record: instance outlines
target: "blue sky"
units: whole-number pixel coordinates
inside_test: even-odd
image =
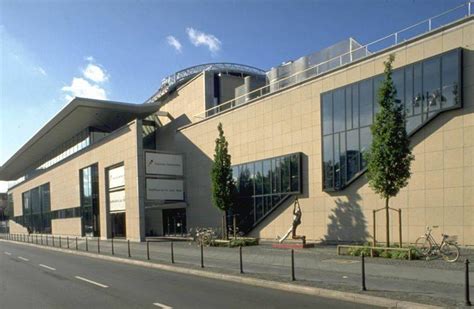
[[[186,67],[209,62],[237,62],[265,69],[318,50],[351,36],[364,44],[465,2],[461,0],[424,0],[297,1],[293,0],[279,1],[216,0],[211,1],[83,0],[0,0],[0,165],[5,162],[39,129],[75,95],[86,96],[133,103],[142,103],[157,90],[163,77]]]

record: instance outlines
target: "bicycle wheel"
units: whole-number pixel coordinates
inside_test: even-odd
[[[445,243],[440,247],[440,252],[444,260],[448,262],[455,262],[459,259],[460,253],[459,249],[457,245],[452,243]]]
[[[416,250],[423,256],[428,256],[429,252],[431,251],[432,245],[429,239],[425,236],[421,236],[416,240],[415,245]]]

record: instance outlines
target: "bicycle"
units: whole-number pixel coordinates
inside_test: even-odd
[[[442,233],[442,240],[439,245],[431,234],[432,230],[428,225],[426,228],[425,234],[417,239],[415,243],[415,246],[418,252],[427,259],[431,256],[441,255],[444,260],[451,263],[455,262],[459,259],[460,253],[459,247],[457,245],[457,236],[450,236]],[[438,226],[433,226],[433,228],[438,228]]]

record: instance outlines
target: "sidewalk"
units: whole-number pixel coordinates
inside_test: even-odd
[[[366,283],[368,291],[361,293],[361,266],[360,257],[336,256],[336,246],[319,246],[315,248],[295,250],[295,275],[297,284],[348,292],[352,292],[433,305],[455,307],[464,305],[464,262],[466,258],[474,262],[474,249],[461,249],[461,259],[456,263],[447,263],[440,259],[428,261],[422,260],[408,261],[366,257]],[[246,276],[288,283],[291,279],[291,250],[273,249],[269,243],[263,245],[242,248],[243,258],[243,268]],[[239,248],[203,247],[205,270],[220,273],[239,274]],[[201,250],[195,243],[180,241],[173,242],[174,260],[177,265],[194,268],[201,268]],[[171,242],[163,241],[153,242],[149,241],[150,262],[171,264]],[[90,238],[87,242],[88,252],[97,253],[99,244],[101,254],[112,255],[112,242]],[[133,259],[147,260],[147,244],[130,242],[130,254]],[[128,257],[128,242],[121,240],[114,240],[114,255],[121,257]],[[78,239],[78,250],[86,252],[86,240]],[[470,266],[471,286],[474,281],[474,263]],[[75,249],[75,238],[69,238],[70,249]],[[68,245],[63,237],[61,243],[63,249]],[[59,240],[55,236],[55,246],[59,248]],[[51,235],[47,244],[52,246]]]

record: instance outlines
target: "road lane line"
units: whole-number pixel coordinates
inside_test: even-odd
[[[108,288],[108,286],[91,280],[78,276],[75,276],[75,278],[76,278],[83,281],[99,286],[103,288]]]
[[[4,252],[5,254],[10,256],[13,255],[9,252]]]
[[[158,303],[153,303],[153,305],[157,306],[163,309],[173,309],[173,307],[159,303],[157,302]]]
[[[18,258],[24,261],[28,261],[30,260],[21,256],[18,257]]]
[[[52,267],[42,264],[39,264],[39,266],[50,270],[55,271],[56,269]]]

